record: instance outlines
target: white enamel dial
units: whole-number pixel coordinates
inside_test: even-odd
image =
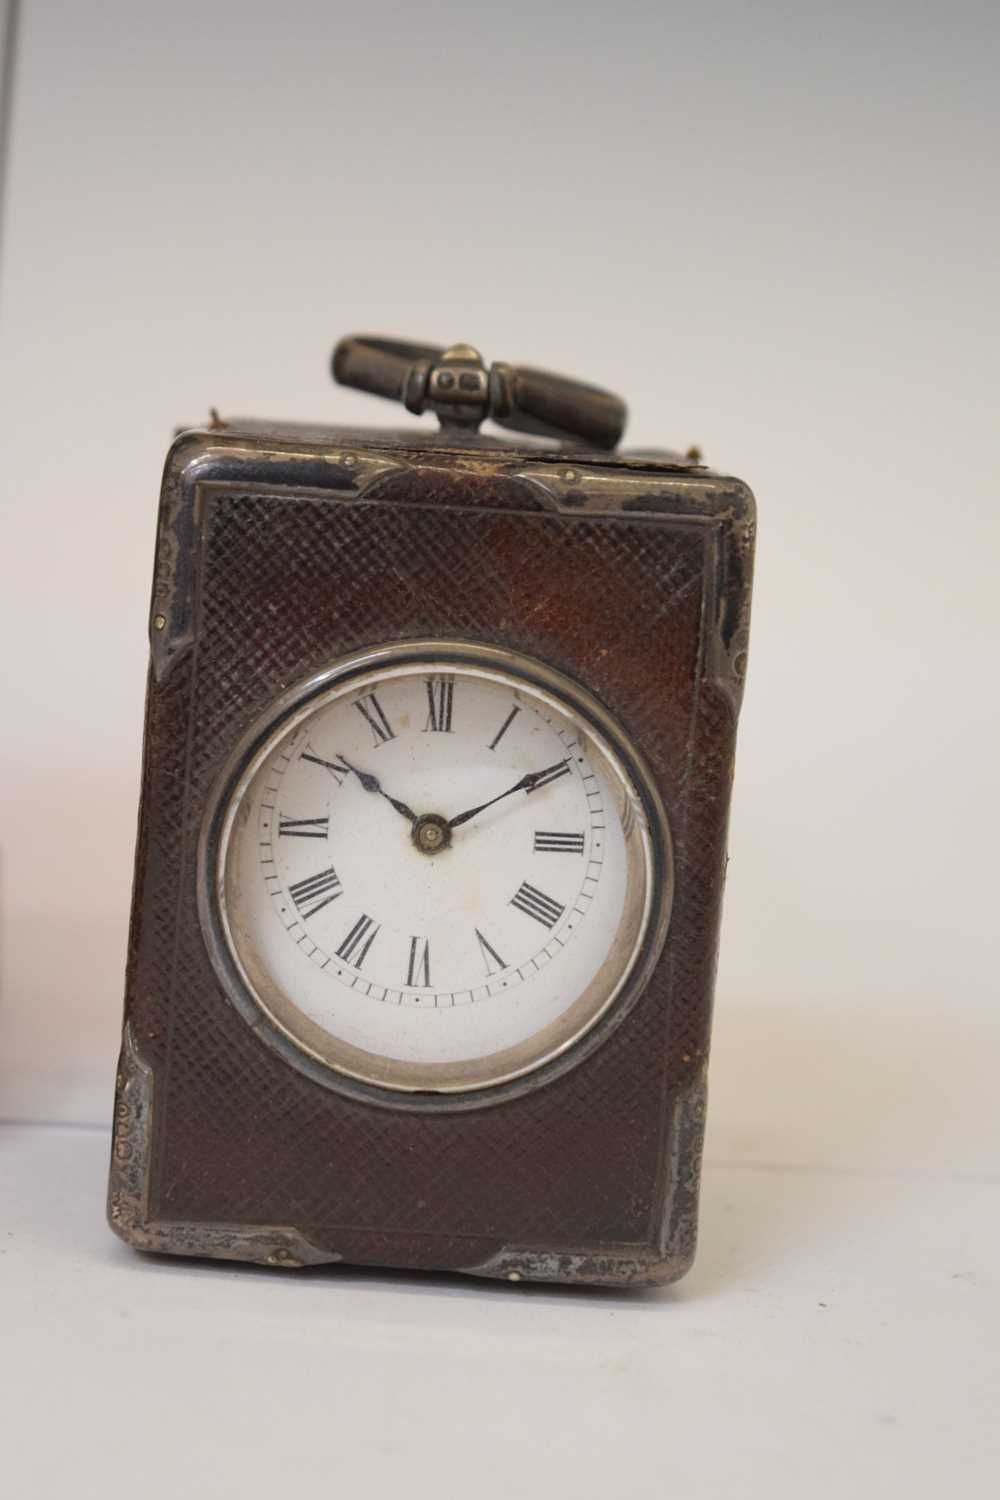
[[[218,895],[224,933],[247,991],[273,1024],[302,1051],[341,1073],[391,1089],[454,1092],[482,1088],[520,1075],[561,1053],[594,1024],[619,994],[641,948],[653,905],[652,846],[644,804],[613,746],[567,692],[552,691],[549,678],[480,658],[471,648],[429,649],[330,676],[262,744],[231,793],[219,848]]]

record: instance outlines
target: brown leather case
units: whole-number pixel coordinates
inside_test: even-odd
[[[241,423],[180,436],[166,460],[157,545],[142,794],[109,1196],[110,1225],[140,1249],[294,1266],[341,1262],[577,1282],[656,1284],[679,1277],[693,1260],[708,1048],[736,722],[745,671],[754,526],[753,498],[745,485],[671,457],[611,457],[470,438],[461,447],[412,435]],[[284,1061],[247,1025],[217,980],[198,915],[198,841],[213,788],[239,740],[287,688],[363,646],[432,636],[501,645],[547,662],[598,696],[644,753],[671,823],[676,884],[668,933],[648,984],[599,1045],[561,1075],[488,1107],[423,1112],[382,1107],[324,1087]]]

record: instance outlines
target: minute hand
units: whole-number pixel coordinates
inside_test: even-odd
[[[526,774],[516,784],[497,796],[449,820],[448,826],[453,829],[465,823],[482,811],[509,796],[520,791],[530,792],[541,782],[560,773],[560,768],[568,766],[568,757],[540,770]]]

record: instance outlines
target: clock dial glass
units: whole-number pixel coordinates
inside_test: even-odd
[[[228,798],[219,844],[216,891],[222,930],[248,997],[299,1050],[338,1072],[383,1088],[454,1093],[506,1082],[555,1058],[593,1027],[621,993],[642,949],[657,896],[648,808],[625,764],[637,764],[617,734],[601,730],[601,710],[570,684],[508,656],[483,660],[472,648],[428,648],[398,659],[391,647],[315,684],[272,734],[264,736]]]

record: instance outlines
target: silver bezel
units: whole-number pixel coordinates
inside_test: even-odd
[[[673,861],[669,827],[662,801],[641,755],[605,706],[576,682],[541,661],[500,648],[464,641],[431,638],[372,647],[340,660],[280,696],[242,740],[217,781],[207,807],[198,850],[198,900],[200,920],[211,959],[227,997],[265,1045],[316,1083],[387,1107],[407,1109],[466,1109],[496,1103],[545,1084],[586,1058],[624,1018],[643,992],[667,934],[673,890]],[[389,1085],[344,1064],[344,1047],[311,1047],[284,1024],[250,978],[227,918],[226,861],[230,836],[245,794],[259,769],[281,739],[328,698],[369,675],[428,659],[513,677],[563,711],[579,717],[613,754],[643,807],[647,864],[643,916],[634,950],[617,983],[598,1005],[592,1005],[589,1020],[543,1055],[490,1081],[428,1087],[395,1081]]]

